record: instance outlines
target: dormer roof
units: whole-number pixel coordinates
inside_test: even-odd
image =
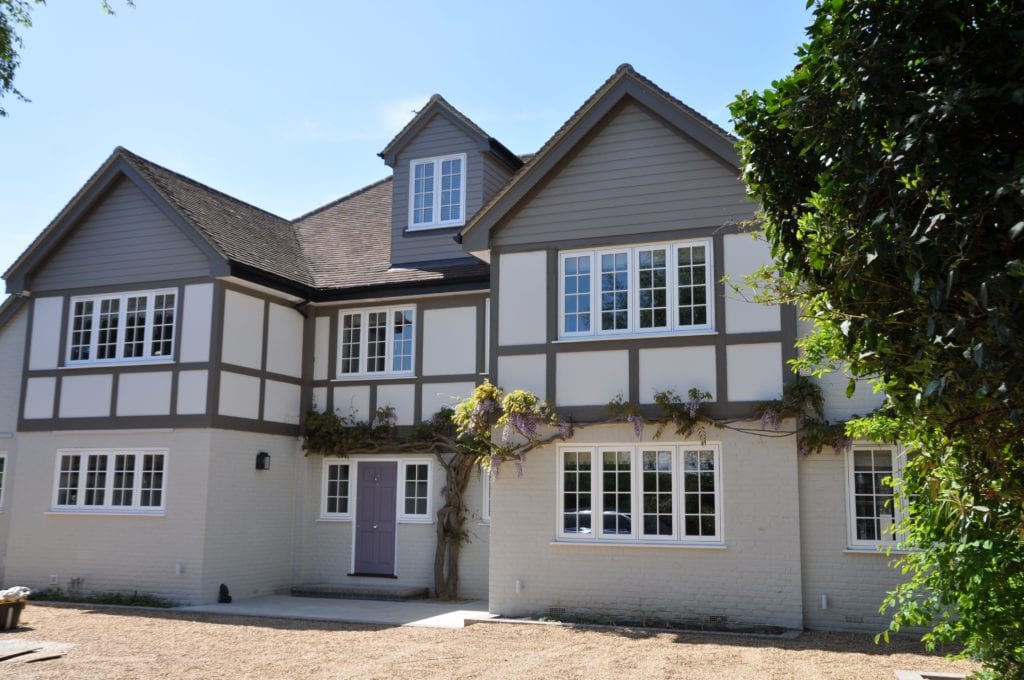
[[[502,160],[514,170],[523,165],[520,159],[496,139],[487,134],[484,130],[448,102],[440,94],[433,94],[425,106],[417,112],[413,119],[406,124],[378,155],[384,160],[387,165],[393,168],[399,153],[416,137],[435,115],[443,116],[462,131],[471,139],[475,140],[480,151],[491,153]]]

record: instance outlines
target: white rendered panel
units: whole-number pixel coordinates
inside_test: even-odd
[[[491,309],[490,298],[486,298],[485,303],[484,328],[484,371],[489,373],[490,369],[491,331]]]
[[[181,371],[178,376],[177,401],[176,410],[179,415],[205,414],[206,410],[208,376],[206,370],[195,370],[193,371]]]
[[[198,284],[185,286],[183,306],[181,317],[181,337],[180,362],[205,362],[209,360],[210,337],[212,321],[213,295],[213,284]]]
[[[654,393],[671,389],[686,401],[690,388],[696,388],[704,392],[711,392],[713,401],[717,396],[716,377],[716,352],[714,346],[645,349],[639,351],[639,402],[644,403],[653,403]]]
[[[53,417],[54,409],[54,401],[56,382],[56,377],[42,377],[40,378],[29,378],[27,381],[24,408],[24,419],[48,419]]]
[[[269,306],[269,316],[267,366],[267,371],[295,377],[301,377],[302,352],[303,318],[300,313],[290,308],[272,303]]]
[[[61,418],[89,417],[109,416],[113,377],[108,373],[98,375],[89,375],[63,376],[61,384],[59,414]]]
[[[300,385],[293,384],[267,379],[265,385],[264,410],[264,420],[268,421],[293,424],[299,423],[300,417]]]
[[[750,234],[732,234],[723,236],[724,244],[725,272],[731,283],[741,287],[738,292],[727,285],[725,307],[726,320],[725,327],[728,333],[764,332],[777,331],[781,329],[780,310],[779,305],[764,305],[752,302],[754,293],[743,281],[745,277],[764,265],[770,264],[772,260],[768,244],[761,238],[754,239]]]
[[[316,411],[322,412],[326,409],[327,401],[327,387],[314,387],[312,390],[312,408]]]
[[[319,316],[315,318],[314,327],[314,337],[313,380],[323,380],[328,378],[329,335],[330,331],[330,317]]]
[[[547,368],[546,356],[542,354],[530,355],[498,356],[497,384],[507,391],[518,389],[530,391],[542,399],[546,398],[547,383],[546,366]]]
[[[63,299],[59,297],[38,298],[34,302],[31,336],[31,345],[29,363],[29,370],[39,370],[52,369],[58,366],[60,344],[62,340],[61,335],[61,320],[63,305]]]
[[[118,388],[116,414],[120,416],[161,415],[170,415],[172,375],[171,371],[158,371],[160,372],[124,373],[118,377]]]
[[[458,382],[456,383],[427,383],[422,385],[421,406],[421,420],[428,420],[444,406],[454,408],[461,401],[470,396],[475,388],[475,382]]]
[[[603,405],[620,395],[627,399],[629,389],[628,352],[619,350],[570,353],[557,353],[556,358],[556,387],[557,391],[556,406]]]
[[[396,425],[413,425],[415,420],[415,385],[405,384],[407,385],[379,385],[377,389],[377,407],[392,406],[395,410]]]
[[[335,387],[333,391],[333,399],[334,411],[341,416],[354,418],[360,421],[368,421],[371,415],[369,410],[370,394],[370,387],[364,386],[347,386]],[[320,405],[321,410],[326,407],[326,394],[324,400]]]
[[[476,372],[477,320],[476,307],[459,307],[457,308],[429,309],[424,311],[423,336],[423,375],[442,375],[471,374]]]
[[[263,320],[264,302],[259,299],[229,290],[225,292],[222,351],[222,361],[229,363],[256,369],[261,369],[263,331]]]
[[[499,315],[498,341],[501,346],[545,343],[547,338],[546,317],[546,289],[549,284],[557,286],[557,281],[547,281],[547,253],[542,251],[505,254],[500,255],[499,278]]]
[[[252,419],[257,419],[259,414],[260,382],[259,378],[226,371],[222,371],[220,378],[220,388],[218,412],[221,415]]]
[[[782,349],[780,343],[761,343],[755,344],[729,345],[726,350],[728,382],[728,401],[756,401],[778,399],[782,394]]]

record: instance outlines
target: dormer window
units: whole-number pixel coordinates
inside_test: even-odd
[[[426,229],[464,225],[465,219],[466,153],[432,158],[412,160],[410,164],[409,223],[409,230]]]

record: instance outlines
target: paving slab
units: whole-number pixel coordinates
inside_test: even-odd
[[[485,620],[495,617],[486,611],[486,605],[479,601],[444,602],[435,600],[390,601],[356,600],[330,598],[296,597],[285,595],[272,595],[244,599],[226,604],[213,604],[176,607],[177,611],[232,615],[383,625],[415,626],[441,628],[464,628],[467,621]]]

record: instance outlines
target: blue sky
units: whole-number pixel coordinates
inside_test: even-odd
[[[234,2],[137,0],[134,10],[111,0],[117,16],[104,16],[98,0],[79,0],[36,7],[33,27],[21,31],[25,43],[15,84],[32,103],[3,98],[9,117],[0,119],[0,269],[5,271],[118,145],[283,217],[292,218],[390,174],[377,154],[435,91],[518,154],[535,151],[620,64],[625,62],[728,130],[728,103],[743,89],[762,89],[791,70],[810,15],[802,1],[741,0],[482,2],[272,2],[261,0]]]

